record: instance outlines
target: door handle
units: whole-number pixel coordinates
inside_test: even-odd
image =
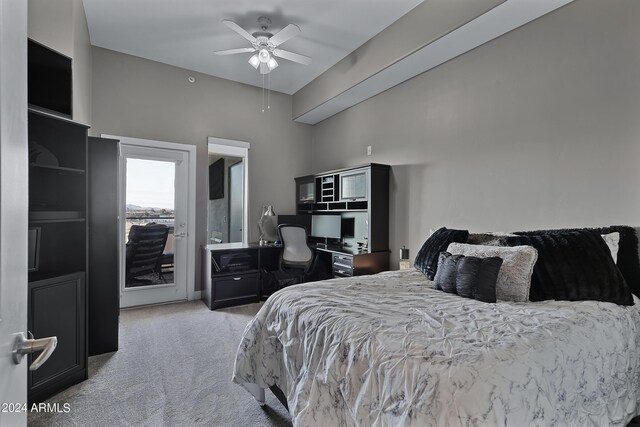
[[[174,233],[174,238],[182,238],[186,237],[186,233],[184,232]]]
[[[38,339],[27,339],[22,332],[16,335],[12,351],[12,358],[14,363],[17,364],[21,363],[23,356],[34,352],[43,351],[29,367],[29,371],[34,371],[41,367],[48,359],[54,351],[57,345],[57,337],[55,336]]]

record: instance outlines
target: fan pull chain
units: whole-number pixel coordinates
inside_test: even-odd
[[[264,76],[262,76],[262,99],[261,110],[263,114],[264,112]]]
[[[268,83],[267,100],[267,109],[270,109],[270,83],[271,77],[270,79],[271,73],[269,73],[268,76]]]

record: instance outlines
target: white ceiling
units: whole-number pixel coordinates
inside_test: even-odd
[[[251,54],[217,56],[212,51],[241,47],[250,47],[250,43],[222,24],[221,19],[231,19],[251,33],[258,30],[257,17],[266,15],[273,22],[269,30],[274,33],[289,23],[295,23],[301,28],[302,34],[282,44],[281,48],[312,57],[311,65],[305,66],[279,59],[280,66],[271,73],[271,89],[289,94],[293,94],[382,30],[419,4],[423,0],[316,0],[312,1],[284,0],[83,0],[92,44],[101,47],[251,85],[262,86],[262,77],[247,62]]]

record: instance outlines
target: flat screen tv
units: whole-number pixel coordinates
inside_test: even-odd
[[[70,118],[72,117],[72,59],[57,52],[32,40],[28,40],[28,102],[30,106]]]
[[[224,159],[222,158],[213,163],[209,167],[209,199],[214,200],[224,198],[224,174],[225,170]]]

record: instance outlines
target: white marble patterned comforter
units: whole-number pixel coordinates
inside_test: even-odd
[[[233,382],[256,384],[263,389],[276,384],[286,394],[294,426],[394,426],[543,425],[547,426],[624,425],[640,411],[640,300],[632,308],[597,302],[482,303],[431,289],[429,281],[418,271],[404,271],[311,283],[289,287],[273,295],[246,328],[238,350],[233,375]]]

